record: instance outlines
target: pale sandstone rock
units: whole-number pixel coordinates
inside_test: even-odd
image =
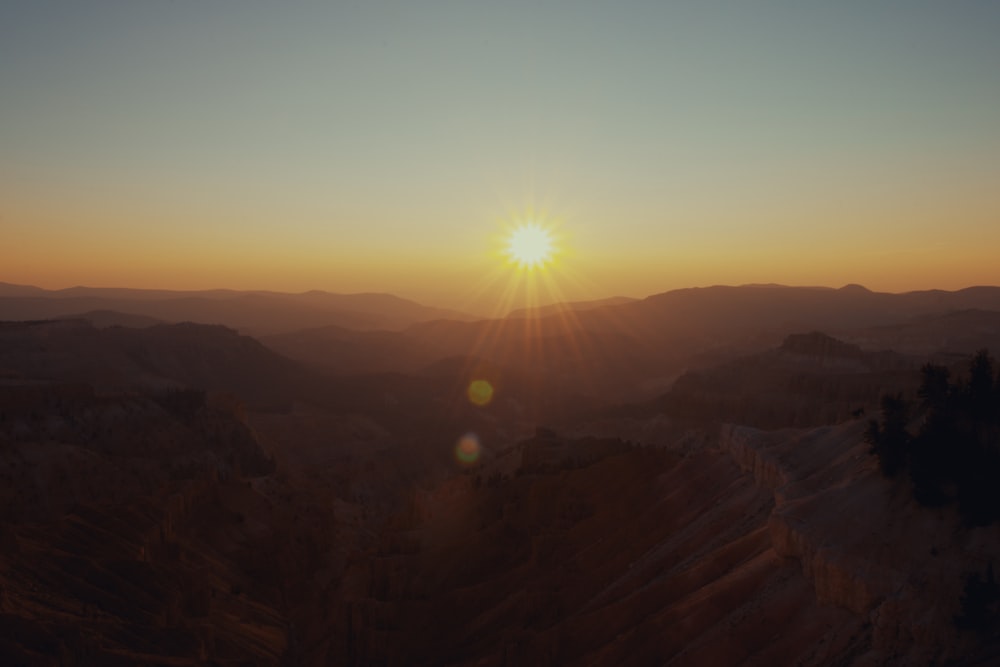
[[[856,421],[819,429],[766,432],[739,425],[723,425],[718,446],[762,486],[774,492],[776,505],[768,521],[768,530],[777,555],[798,560],[806,577],[812,582],[818,601],[842,606],[865,618],[872,626],[872,645],[880,659],[917,664],[960,657],[970,639],[957,633],[952,619],[960,611],[960,597],[967,572],[984,572],[987,564],[1000,558],[999,528],[964,529],[954,509],[930,510],[911,501],[905,480],[883,480],[862,439],[864,422]]]

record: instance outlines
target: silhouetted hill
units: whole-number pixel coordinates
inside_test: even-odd
[[[651,296],[642,301],[583,312],[578,315],[582,327],[612,327],[641,332],[658,331],[692,335],[705,335],[720,338],[743,336],[752,331],[770,330],[784,333],[807,330],[839,331],[869,326],[897,324],[921,315],[941,314],[972,308],[1000,310],[1000,287],[974,287],[952,292],[935,290],[897,294],[881,293],[850,287],[843,289],[771,286],[714,287],[682,289]]]
[[[638,300],[631,297],[617,296],[596,300],[555,303],[531,309],[521,308],[513,310],[506,317],[516,319],[520,318],[543,317],[562,314],[567,316],[575,312],[608,306],[618,305]]]
[[[331,325],[367,330],[384,329],[401,329],[414,323],[440,318],[471,319],[468,315],[448,310],[429,307],[388,294],[354,294],[346,295],[317,291],[295,294],[260,291],[211,290],[201,291],[181,291],[78,287],[53,291],[4,284],[0,292],[0,320],[63,319],[75,313],[111,310],[154,318],[166,322],[190,321],[229,326],[245,333],[264,334]]]
[[[37,287],[13,284],[0,282],[0,297],[24,297],[43,296],[46,294],[46,290]]]
[[[416,324],[400,332],[349,332],[339,328],[325,328],[267,337],[263,341],[281,353],[340,373],[395,370],[412,371],[442,358],[468,355],[492,361],[500,366],[546,375],[556,392],[569,385],[578,391],[611,400],[635,400],[662,392],[683,370],[715,364],[779,344],[790,333],[820,329],[842,336],[865,328],[901,325],[918,316],[940,315],[970,307],[1000,307],[1000,288],[987,287],[948,292],[936,291],[893,294],[871,292],[857,285],[839,289],[753,285],[737,287],[720,286],[671,291],[641,300],[538,317],[465,322],[437,320]]]
[[[361,331],[333,325],[260,337],[261,342],[283,355],[342,374],[350,374],[370,372],[410,371],[428,363],[447,351],[442,345],[419,346],[402,332],[390,331]]]
[[[446,470],[456,437],[473,428],[492,443],[505,442],[532,425],[535,420],[588,408],[590,399],[570,391],[551,391],[552,386],[538,372],[529,375],[495,367],[500,372],[490,378],[498,388],[498,401],[481,409],[470,403],[465,391],[479,368],[452,368],[442,372],[403,373],[386,371],[329,376],[307,368],[268,349],[255,340],[222,326],[186,323],[137,329],[122,327],[99,329],[84,320],[0,323],[0,377],[16,382],[71,383],[90,385],[101,391],[164,391],[192,389],[232,394],[246,403],[249,409],[286,414],[285,424],[293,425],[300,415],[312,411],[352,418],[359,416],[393,437],[393,444],[405,450],[412,471]],[[326,443],[334,451],[336,443]]]
[[[108,310],[100,310],[68,316],[60,319],[75,320],[83,320],[89,322],[97,328],[107,328],[117,326],[136,328],[143,328],[165,323],[161,320],[145,316]]]
[[[842,342],[821,332],[812,332],[805,334],[793,334],[788,336],[782,344],[780,349],[790,353],[796,353],[821,358],[827,358],[858,359],[863,358],[864,354],[859,346]]]
[[[962,357],[982,348],[1000,351],[1000,310],[964,309],[946,313],[920,316],[899,324],[867,328],[848,333],[845,337],[870,349],[891,349],[911,354],[944,359],[948,357]]]
[[[88,383],[100,388],[195,388],[233,393],[252,405],[276,407],[289,404],[294,396],[313,381],[313,376],[297,364],[269,350],[253,339],[221,326],[192,324],[158,325],[139,329],[122,327],[99,329],[84,320],[0,323],[0,374],[39,380]]]
[[[540,329],[524,325],[535,320],[504,319],[467,322],[440,320],[415,325],[402,332],[359,332],[331,327],[261,338],[263,342],[283,355],[315,365],[339,374],[353,374],[394,370],[411,373],[419,371],[444,358],[474,357],[525,375],[544,377],[551,392],[563,392],[567,389],[604,396],[641,389],[643,382],[668,374],[683,361],[676,350],[649,340],[642,340],[623,332],[578,330],[571,326]]]

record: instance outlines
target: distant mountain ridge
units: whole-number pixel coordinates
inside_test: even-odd
[[[900,294],[878,293],[851,284],[842,288],[755,286],[722,286],[676,290],[638,300],[531,318],[507,318],[466,322],[438,320],[419,323],[399,332],[366,332],[327,327],[262,338],[262,342],[281,354],[343,374],[388,371],[414,372],[444,358],[475,357],[505,368],[543,375],[549,383],[559,382],[561,389],[638,400],[664,392],[686,369],[711,366],[778,346],[789,335],[818,330],[868,350],[881,334],[874,327],[901,327],[920,318],[941,317],[978,308],[988,325],[989,313],[1000,310],[1000,287],[977,287],[955,292],[933,291]],[[951,333],[946,346],[964,352],[973,339]],[[919,326],[907,338],[923,337]]]
[[[265,291],[208,290],[185,291],[76,287],[59,290],[46,290],[36,287],[0,283],[0,320],[21,320],[60,319],[97,311],[110,311],[168,322],[190,321],[208,324],[221,324],[254,335],[264,335],[332,325],[359,330],[399,330],[420,322],[438,319],[471,320],[473,316],[456,311],[426,306],[394,295],[375,293],[341,294],[319,291],[311,291],[297,294]]]
[[[120,327],[143,328],[165,323],[155,318],[110,310],[96,310],[83,313],[68,315],[64,319],[75,320],[83,320],[91,323],[94,327],[101,328]]]
[[[386,295],[332,295],[321,291],[294,295],[220,291],[197,293],[158,292],[149,301],[119,300],[113,311],[173,322],[219,323],[251,334],[282,355],[342,375],[395,372],[415,373],[447,358],[480,359],[521,377],[531,377],[564,397],[576,393],[638,401],[662,394],[684,371],[707,367],[777,346],[789,335],[817,330],[863,349],[883,349],[881,341],[891,341],[932,354],[943,350],[966,353],[971,342],[989,343],[995,329],[990,313],[1000,312],[1000,287],[980,286],[955,291],[931,290],[898,294],[874,292],[855,284],[840,288],[746,285],[680,289],[636,300],[588,306],[570,313],[559,311],[533,318],[463,319],[438,317],[450,313]],[[56,292],[44,297],[0,296],[0,319],[35,320],[105,310],[108,300],[89,296],[59,298]],[[954,318],[965,312],[966,327],[927,335],[923,326],[907,324],[925,318]],[[99,326],[124,320],[84,315]],[[30,288],[0,286],[0,292],[31,292]],[[360,304],[357,310],[345,310],[348,304]],[[112,291],[126,297],[130,291]],[[177,298],[177,294],[202,295]]]
[[[537,307],[532,309],[526,308],[519,308],[509,312],[507,318],[514,319],[518,318],[545,317],[553,315],[565,314],[609,306],[614,306],[637,301],[635,297],[615,296],[596,300],[565,302],[560,302]]]

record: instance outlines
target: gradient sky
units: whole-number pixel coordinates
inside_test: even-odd
[[[472,294],[503,281],[497,246],[510,219],[534,210],[554,222],[565,253],[548,271],[567,298],[642,295],[698,284],[769,282],[839,286],[852,281],[888,291],[1000,283],[1000,2],[473,2],[269,2],[249,0],[101,1],[3,0],[0,4],[0,281],[59,287],[75,285],[393,292],[430,303],[473,308]]]

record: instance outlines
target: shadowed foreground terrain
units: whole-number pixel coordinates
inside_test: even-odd
[[[779,659],[818,665],[848,655],[864,644],[862,622],[844,610],[819,605],[800,569],[776,555],[766,527],[773,500],[726,458],[703,453],[688,457],[616,443],[596,461],[581,465],[563,458],[517,468],[511,478],[466,477],[417,499],[409,515],[394,523],[375,555],[353,565],[346,579],[365,596],[344,596],[350,629],[347,661],[363,656],[390,664],[715,664],[774,664]],[[537,449],[551,448],[553,443],[535,439],[523,443],[520,454],[529,461]],[[589,441],[558,442],[564,453],[594,445]]]
[[[960,392],[969,355],[981,346],[1000,350],[998,315],[964,293],[925,294],[894,302],[857,287],[818,292],[825,307],[801,310],[803,291],[758,287],[696,292],[655,298],[689,314],[685,326],[671,329],[644,302],[611,303],[543,316],[527,329],[523,315],[491,323],[435,322],[400,331],[340,330],[327,363],[295,361],[221,325],[155,323],[131,317],[0,323],[0,665],[768,665],[991,664],[1000,654],[994,568],[1000,554],[998,523],[971,524],[955,504],[921,506],[907,476],[885,477],[864,436],[886,393],[916,400],[922,365],[929,361],[951,368]],[[492,382],[492,400],[478,406],[465,391],[475,378]],[[800,313],[799,322],[752,321],[760,313]],[[845,315],[836,336],[816,329],[832,314]],[[475,457],[455,459],[457,440],[476,442]],[[590,344],[602,352],[577,365]],[[955,297],[962,309],[933,308]],[[908,426],[914,434],[923,422],[915,411]],[[721,302],[736,319],[715,317]]]

